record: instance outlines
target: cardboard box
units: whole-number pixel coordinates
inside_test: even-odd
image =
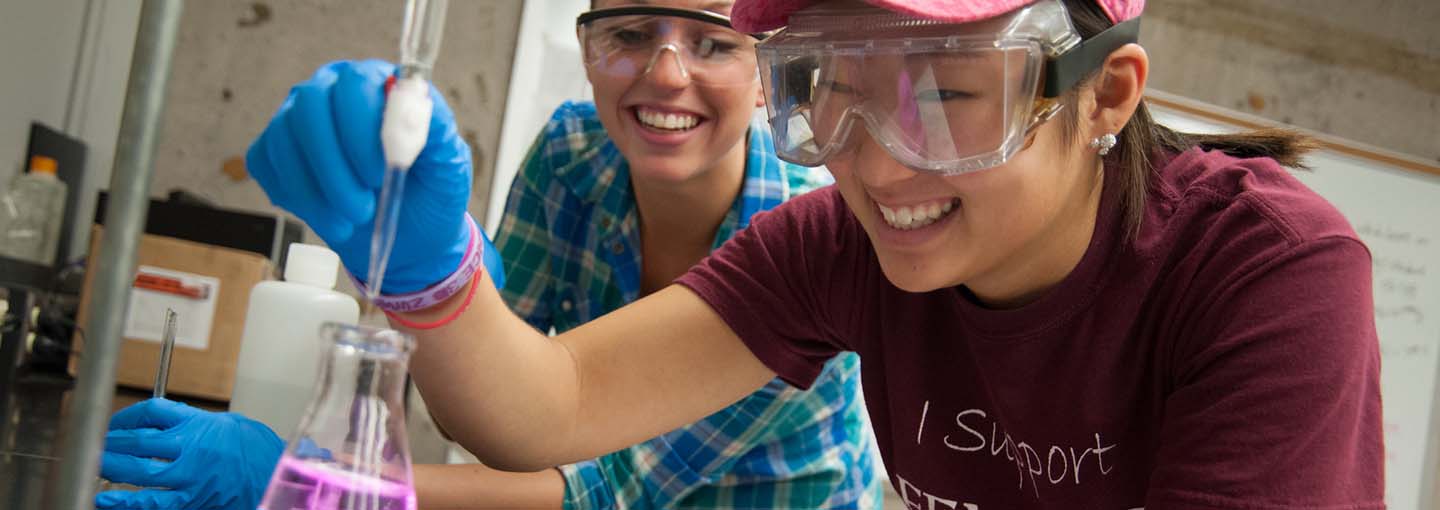
[[[147,390],[152,389],[158,365],[160,346],[157,333],[167,307],[179,308],[182,333],[174,348],[167,388],[168,393],[228,402],[232,390],[249,294],[254,284],[272,278],[272,266],[266,257],[255,253],[144,233],[141,239],[138,256],[140,286],[131,290],[130,312],[118,358],[117,384]],[[95,226],[92,230],[90,254],[79,310],[79,325],[87,326],[103,227]],[[76,334],[75,353],[84,354],[84,334]],[[75,374],[78,367],[78,356],[71,356],[70,373]],[[214,312],[205,322],[206,310]]]

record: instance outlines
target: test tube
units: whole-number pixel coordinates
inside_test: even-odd
[[[164,327],[162,334],[162,342],[158,367],[152,395],[156,399],[165,398],[166,388],[176,334],[177,313],[167,307]]]

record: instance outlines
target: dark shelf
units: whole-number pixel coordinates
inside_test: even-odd
[[[26,261],[0,256],[0,287],[17,287],[35,290],[48,290],[52,285],[55,271],[53,267],[33,263]]]

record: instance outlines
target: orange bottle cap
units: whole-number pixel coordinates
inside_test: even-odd
[[[55,174],[57,169],[57,161],[49,156],[32,156],[30,163],[30,171],[33,172]]]

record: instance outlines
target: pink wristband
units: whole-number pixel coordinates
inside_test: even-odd
[[[479,240],[480,233],[478,227],[472,218],[467,213],[466,220],[471,232],[471,239],[458,269],[443,280],[422,290],[410,293],[391,295],[381,294],[372,303],[384,311],[406,313],[429,308],[445,301],[460,291],[472,280],[483,264],[483,245]],[[352,280],[363,295],[366,287],[351,275]]]
[[[427,323],[421,323],[412,321],[401,316],[393,312],[385,311],[386,316],[395,323],[416,330],[427,330],[440,328],[453,322],[461,316],[468,308],[472,302],[479,282],[477,281],[471,281],[462,304],[443,318]],[[476,280],[479,280],[480,272],[475,273]]]

